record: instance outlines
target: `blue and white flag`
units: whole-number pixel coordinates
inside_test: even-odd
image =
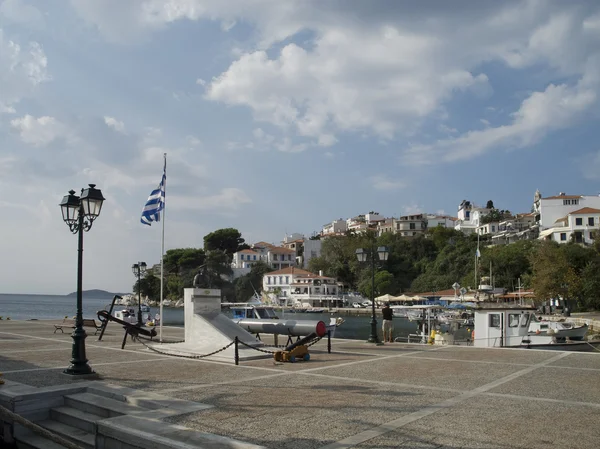
[[[160,221],[160,212],[164,209],[165,203],[166,168],[166,157],[165,162],[162,179],[157,188],[152,191],[144,207],[141,218],[141,223],[150,226],[153,221],[157,222]]]

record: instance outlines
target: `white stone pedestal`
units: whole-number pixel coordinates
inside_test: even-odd
[[[254,347],[264,346],[262,342],[236,324],[228,317],[221,312],[221,291],[216,289],[185,288],[184,293],[184,308],[185,342],[173,344],[155,344],[151,346],[162,352],[175,355],[204,355],[226,346],[232,342],[237,336],[240,341]],[[239,344],[239,360],[245,360],[268,357],[271,355],[245,347]],[[215,360],[234,363],[234,344],[231,347],[212,356],[206,357],[207,360]]]

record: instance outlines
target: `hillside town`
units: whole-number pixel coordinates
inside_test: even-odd
[[[538,189],[534,195],[531,211],[514,214],[507,210],[497,210],[490,200],[483,206],[464,199],[458,204],[456,217],[424,213],[395,217],[388,217],[373,211],[346,219],[340,218],[324,224],[321,230],[310,237],[297,233],[288,234],[279,245],[262,241],[252,244],[249,248],[234,253],[232,263],[233,279],[248,274],[255,263],[264,261],[273,271],[263,275],[262,290],[265,299],[279,304],[305,308],[338,306],[344,303],[351,303],[352,298],[342,297],[343,287],[336,279],[308,271],[310,260],[320,256],[322,244],[326,239],[371,231],[378,236],[388,233],[397,234],[407,238],[414,238],[435,227],[451,228],[466,235],[475,234],[482,237],[482,246],[509,245],[522,240],[548,240],[562,244],[570,242],[586,245],[593,243],[595,232],[600,228],[600,195],[572,195],[561,192],[556,195],[544,197]],[[480,285],[468,291],[458,288],[441,289],[436,292],[416,292],[410,298],[426,299],[431,298],[451,300],[478,300],[480,290],[498,294],[506,294],[503,288],[494,288],[482,279]],[[531,291],[519,291],[510,295],[531,295]]]

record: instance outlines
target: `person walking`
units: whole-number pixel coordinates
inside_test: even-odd
[[[385,303],[384,307],[381,309],[383,318],[382,330],[383,332],[383,338],[384,342],[393,342],[393,310],[390,308],[389,303]]]

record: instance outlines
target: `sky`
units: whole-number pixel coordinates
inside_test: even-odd
[[[160,263],[162,226],[140,224],[141,209],[162,176],[164,152],[167,156],[165,248],[203,247],[203,236],[219,228],[236,227],[248,243],[263,241],[279,243],[287,233],[318,233],[326,222],[375,211],[387,217],[423,212],[455,215],[462,199],[483,205],[491,198],[498,209],[529,212],[537,188],[545,197],[560,193],[599,195],[600,161],[600,1],[513,1],[303,0],[0,0],[0,245],[0,293],[65,294],[76,290],[77,240],[62,220],[59,204],[65,193],[96,184],[106,198],[101,214],[84,236],[83,287],[128,292],[135,281],[130,267],[135,262]]]

